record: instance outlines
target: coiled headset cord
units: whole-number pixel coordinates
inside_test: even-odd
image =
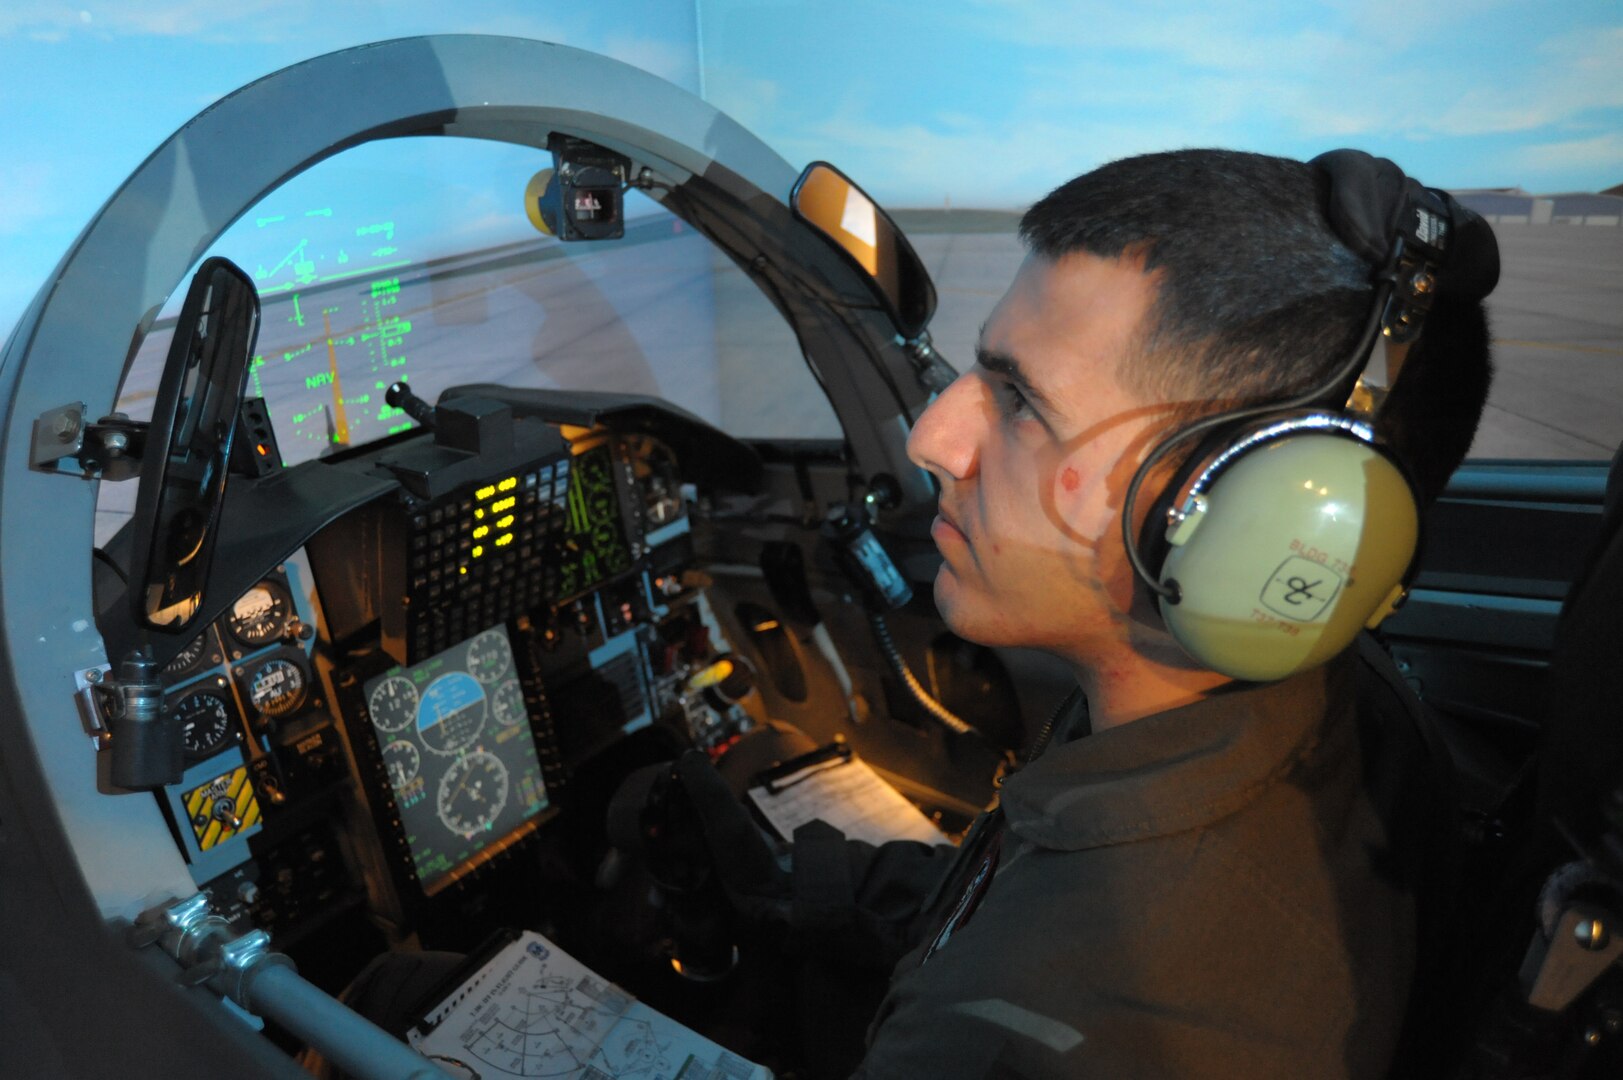
[[[895,643],[882,614],[871,610],[868,617],[876,639],[890,667],[916,701],[937,720],[950,730],[959,735],[980,735],[974,728],[951,711],[942,703],[928,693],[913,673]]]
[[[1139,491],[1151,470],[1177,446],[1219,427],[1275,412],[1320,405],[1338,393],[1344,399],[1368,360],[1382,327],[1383,315],[1396,283],[1395,269],[1390,265],[1375,276],[1376,290],[1370,313],[1356,346],[1348,358],[1324,383],[1285,401],[1243,407],[1201,418],[1169,436],[1151,451],[1134,475],[1125,494],[1122,511],[1122,534],[1126,553],[1135,574],[1153,592],[1175,605],[1181,598],[1176,582],[1163,584],[1155,579],[1144,562],[1134,530],[1135,508]]]

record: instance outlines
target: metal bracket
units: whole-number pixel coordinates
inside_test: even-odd
[[[112,741],[109,721],[117,716],[123,699],[110,675],[112,665],[105,664],[75,672],[75,699],[82,726],[96,752],[105,749]]]
[[[213,909],[210,894],[201,893],[144,911],[126,933],[129,946],[139,949],[158,944],[183,966],[175,981],[186,987],[207,985],[216,992],[246,1009],[252,1009],[247,999],[246,976],[265,965],[294,966],[290,959],[272,951],[270,934],[258,928],[238,936],[227,921]]]
[[[58,471],[88,479],[119,481],[138,477],[149,424],[115,413],[93,423],[87,421],[84,402],[75,402],[43,412],[34,423],[30,460],[31,467],[41,471]],[[79,467],[77,472],[62,469],[61,462],[71,458]]]
[[[83,449],[85,436],[84,414],[86,407],[83,402],[76,402],[48,410],[41,414],[34,423],[30,461],[31,468],[48,471],[57,469],[57,463],[66,457],[77,457]]]

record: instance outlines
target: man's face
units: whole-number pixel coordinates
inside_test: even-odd
[[[982,330],[975,366],[956,380],[924,413],[908,438],[909,457],[940,481],[940,513],[931,532],[945,559],[934,584],[937,604],[949,626],[962,637],[987,644],[1032,646],[1079,658],[1095,655],[1101,639],[1123,640],[1134,591],[1120,536],[1121,498],[1166,408],[1145,402],[1119,385],[1116,372],[1135,352],[1135,334],[1155,297],[1155,280],[1137,262],[1073,253],[1056,261],[1030,255]]]

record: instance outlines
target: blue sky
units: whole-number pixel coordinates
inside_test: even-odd
[[[600,51],[654,71],[729,111],[797,165],[817,157],[832,160],[890,205],[1022,206],[1076,172],[1123,154],[1186,145],[1223,145],[1301,156],[1348,144],[1389,155],[1429,184],[1452,187],[1521,185],[1535,191],[1593,190],[1623,182],[1623,9],[1607,0],[1436,0],[1428,5],[1405,0],[1216,0],[1204,3],[1066,3],[1059,0],[620,0],[611,4],[413,0],[128,0],[116,3],[3,0],[0,6],[0,103],[8,120],[0,188],[0,336],[8,329],[91,214],[153,147],[211,101],[254,78],[318,53],[382,38],[437,32],[515,33]]]

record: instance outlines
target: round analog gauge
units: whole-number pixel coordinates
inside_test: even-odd
[[[419,737],[426,748],[437,754],[453,754],[475,742],[483,729],[488,711],[487,699],[483,686],[472,676],[464,672],[453,672],[437,678],[422,692],[417,717]]]
[[[198,670],[208,653],[208,636],[206,632],[199,635],[184,647],[163,669],[163,674],[175,678],[188,675]]]
[[[171,706],[171,716],[180,725],[183,750],[188,759],[199,760],[220,750],[232,741],[232,708],[223,696],[213,691],[195,690],[182,697]]]
[[[408,678],[399,675],[389,677],[374,687],[368,698],[369,710],[373,724],[381,731],[392,733],[405,729],[417,716],[419,697],[415,684]]]
[[[397,791],[402,790],[418,776],[421,763],[420,753],[414,744],[405,740],[396,740],[384,746],[382,753],[388,778],[393,788]]]
[[[504,633],[496,628],[480,633],[469,642],[466,655],[466,666],[469,672],[482,683],[488,685],[496,683],[506,675],[511,665],[511,650]]]
[[[233,637],[247,647],[258,648],[272,643],[281,638],[294,616],[293,604],[287,592],[279,585],[267,580],[256,585],[237,600],[227,615],[227,626]]]
[[[441,779],[438,789],[436,807],[439,818],[450,831],[467,838],[490,827],[506,804],[509,780],[507,770],[500,760],[490,753],[479,751],[460,758],[451,765]]]
[[[281,657],[273,657],[259,666],[249,680],[249,699],[254,708],[266,717],[284,717],[300,707],[306,697],[307,680],[303,669],[292,660]]]
[[[510,679],[496,687],[491,696],[491,708],[497,722],[505,726],[513,726],[527,720],[528,716],[521,684],[515,679]]]

